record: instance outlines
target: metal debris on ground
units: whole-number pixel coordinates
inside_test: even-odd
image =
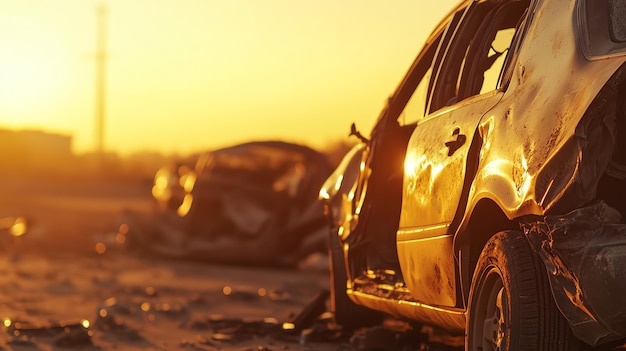
[[[383,321],[382,325],[358,330],[350,338],[350,345],[358,350],[365,351],[422,351],[426,350],[431,351],[462,351],[463,347],[459,342],[458,337],[446,334],[440,335],[430,327],[414,326],[404,321],[390,318]]]
[[[52,323],[48,322],[42,323],[36,323],[16,321],[12,321],[5,318],[4,323],[7,332],[12,336],[7,343],[22,345],[33,345],[33,338],[43,338],[47,337],[54,338],[54,345],[64,347],[79,347],[93,344],[92,340],[93,332],[89,330],[90,324],[88,320],[72,321],[64,321]]]
[[[299,337],[299,344],[304,345],[313,342],[337,341],[342,335],[342,331],[340,327],[334,323],[332,313],[326,312],[319,316],[312,326],[301,331]]]
[[[282,338],[290,338],[302,345],[318,341],[335,341],[340,338],[342,333],[341,328],[334,323],[332,313],[327,312],[326,303],[330,293],[327,289],[323,289],[318,294],[301,312],[286,322],[282,324]]]
[[[270,301],[277,302],[287,302],[291,301],[291,294],[288,292],[283,290],[275,289],[270,289],[267,293],[266,295]]]
[[[224,341],[248,339],[257,336],[263,336],[274,335],[280,331],[281,327],[277,319],[269,317],[270,318],[244,320],[246,319],[217,319],[209,320],[210,329],[213,331],[212,338],[215,340]]]
[[[233,299],[247,301],[251,301],[255,300],[259,298],[266,298],[274,302],[287,302],[291,301],[291,294],[286,291],[278,289],[272,289],[260,288],[256,289],[248,287],[235,287],[227,285],[222,288],[222,293],[226,296]]]
[[[72,329],[66,328],[62,334],[55,338],[54,345],[61,347],[79,347],[93,345],[92,339],[93,333],[85,328],[76,328]]]
[[[248,301],[257,299],[261,296],[260,289],[256,291],[253,291],[249,289],[239,288],[234,288],[228,285],[223,287],[222,292],[224,295],[230,298],[240,300],[244,300]]]
[[[378,350],[382,351],[411,350],[420,350],[422,344],[426,341],[424,336],[419,333],[419,331],[411,331],[399,332],[388,329],[383,326],[378,326],[370,328],[359,330],[350,338],[350,344],[358,350]]]
[[[102,331],[115,333],[120,335],[127,339],[132,340],[143,340],[144,338],[134,329],[125,324],[122,320],[116,317],[113,309],[110,309],[99,307],[97,313],[97,318],[94,324],[94,327]]]
[[[30,346],[34,347],[35,343],[28,337],[24,335],[25,336],[15,337],[10,337],[8,341],[7,339],[7,344],[11,345]]]
[[[192,348],[198,350],[218,350],[220,349],[216,348],[217,345],[210,340],[208,340],[203,337],[199,335],[195,340],[184,340],[180,342],[180,346],[183,347],[188,348]],[[211,347],[209,349],[205,348],[207,347]]]
[[[303,310],[290,321],[284,324],[283,328],[286,333],[298,333],[312,325],[317,318],[326,311],[326,302],[331,293],[327,290],[323,288],[318,294]]]

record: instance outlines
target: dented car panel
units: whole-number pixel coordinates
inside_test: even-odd
[[[431,301],[441,306],[455,306],[457,300],[454,261],[438,259],[453,254],[453,237],[449,227],[455,215],[462,193],[467,164],[466,156],[469,151],[471,137],[482,115],[491,108],[501,98],[501,94],[491,94],[471,99],[457,109],[445,111],[418,124],[409,142],[404,165],[404,179],[402,205],[399,227],[397,233],[397,242],[401,269],[410,275],[406,282],[414,298],[420,301]],[[423,252],[420,256],[415,258],[406,252]]]
[[[624,59],[619,59],[589,62],[581,53],[576,42],[576,27],[572,26],[571,20],[575,13],[575,2],[566,0],[543,2],[534,16],[524,41],[532,41],[535,45],[531,47],[523,46],[520,50],[511,82],[500,103],[482,119],[479,129],[482,144],[479,167],[473,180],[468,202],[470,210],[483,198],[489,198],[497,202],[510,218],[528,214],[544,214],[552,208],[564,190],[571,184],[578,163],[579,149],[569,147],[568,140],[577,137],[577,127],[591,103],[609,79],[623,63]],[[557,155],[563,147],[570,148],[569,156]],[[546,81],[546,76],[565,77],[569,79],[554,79]],[[563,10],[568,10],[569,15],[564,15]],[[559,165],[553,167],[552,160]],[[571,204],[572,208],[580,204]]]
[[[501,98],[501,94],[485,96],[479,96],[452,110],[448,109],[418,124],[409,141],[404,166],[403,202],[400,223],[401,228],[421,227],[435,223],[450,223],[454,217],[461,196],[467,163],[466,159],[474,132],[482,116],[494,106]],[[420,216],[414,216],[413,213],[420,213]]]
[[[323,190],[327,212],[331,217],[331,241],[341,254],[335,266],[345,270],[347,296],[353,303],[397,316],[439,326],[454,332],[464,332],[470,349],[508,349],[506,335],[519,331],[489,331],[488,324],[511,326],[484,313],[494,306],[498,309],[522,295],[504,276],[529,274],[498,256],[529,250],[539,272],[529,280],[537,279],[537,295],[551,292],[553,303],[544,305],[538,315],[558,306],[554,324],[565,319],[576,340],[595,346],[626,339],[625,227],[626,209],[626,47],[626,5],[620,0],[478,0],[462,2],[434,31],[381,114],[370,138],[363,141],[361,165],[347,162],[335,172],[333,183],[344,173],[351,174],[339,198],[332,194],[328,183]],[[404,159],[401,167],[392,162],[390,155]],[[561,346],[571,342],[565,332]]]

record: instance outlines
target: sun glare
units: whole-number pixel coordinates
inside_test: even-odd
[[[0,96],[7,102],[19,102],[25,100],[29,100],[39,95],[40,85],[45,82],[41,74],[42,73],[41,65],[30,57],[14,54],[0,57],[0,80],[2,83],[0,86]]]
[[[45,120],[45,113],[46,105],[53,101],[62,89],[67,77],[67,66],[58,43],[43,30],[21,22],[11,22],[0,25],[0,41],[3,45],[0,49],[0,115],[3,123],[18,125],[36,125]]]

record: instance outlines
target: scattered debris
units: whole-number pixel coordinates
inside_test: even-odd
[[[288,292],[283,290],[277,289],[269,289],[271,290],[267,291],[267,296],[270,301],[279,302],[286,302],[291,301],[291,294]]]
[[[111,332],[120,335],[125,339],[136,341],[144,340],[144,338],[134,329],[130,327],[121,319],[116,317],[113,309],[109,309],[105,308],[99,308],[97,312],[97,317],[96,321],[94,325],[98,330],[106,332]]]
[[[25,335],[17,337],[11,337],[7,340],[7,344],[12,345],[26,346],[33,347],[37,345],[30,338]]]
[[[331,293],[324,288],[293,320],[287,323],[283,324],[283,328],[286,333],[297,333],[302,331],[306,328],[311,326],[318,317],[327,311],[326,302]]]
[[[7,328],[7,332],[15,336],[25,335],[30,337],[35,336],[54,336],[69,330],[82,329],[88,329],[90,325],[89,321],[85,320],[77,321],[63,321],[56,323],[40,323],[38,324],[29,322],[15,321],[5,318],[3,322],[5,327]]]
[[[35,323],[16,321],[5,318],[3,323],[11,337],[8,343],[12,344],[27,345],[34,345],[33,338],[42,338],[49,337],[54,339],[53,343],[55,346],[68,347],[81,347],[93,344],[92,339],[93,333],[89,328],[91,323],[87,320],[75,321],[64,321],[56,323]]]
[[[63,333],[55,339],[54,344],[55,346],[66,347],[80,347],[93,345],[92,339],[93,333],[85,328],[73,328],[75,329],[66,328]]]
[[[18,314],[24,317],[0,319],[6,334],[2,340],[0,348],[13,349],[31,348],[36,349],[120,349],[130,347],[164,349],[176,348],[203,351],[233,350],[242,351],[331,350],[356,350],[355,344],[350,344],[350,336],[335,323],[333,314],[328,309],[329,291],[308,281],[281,283],[278,288],[252,286],[249,281],[238,282],[234,280],[227,285],[214,285],[193,290],[186,287],[150,282],[139,283],[135,281],[129,285],[119,286],[127,278],[119,276],[109,289],[103,288],[93,274],[73,275],[54,266],[53,273],[36,271],[39,264],[13,268],[10,275],[16,274],[20,282],[28,282],[33,284],[43,276],[47,282],[55,281],[62,286],[73,286],[78,290],[87,286],[100,292],[101,299],[93,301],[96,308],[88,307],[87,313],[94,313],[93,319],[57,321],[30,320],[37,315],[50,317],[47,311],[34,307],[22,308],[21,304],[29,305],[41,301],[32,294],[16,295],[13,301],[19,301]],[[399,350],[415,350],[403,343],[404,338],[410,339],[405,325],[400,323],[386,323],[385,328],[398,338]],[[259,317],[255,314],[236,314],[246,308],[257,312],[259,307],[263,309],[268,307],[285,314],[280,316]],[[156,329],[164,330],[164,342],[154,345],[152,334]],[[302,296],[311,297],[308,303],[303,306]],[[364,339],[371,345],[376,346],[375,341]],[[431,348],[428,350],[450,350]],[[316,296],[310,294],[317,291]]]
[[[261,296],[264,295],[263,290],[259,289],[260,290],[254,291],[246,290],[242,288],[233,289],[233,287],[229,286],[224,286],[222,290],[224,295],[234,299],[241,300],[250,301],[256,299]]]
[[[239,319],[218,319],[210,320],[210,327],[213,332],[212,337],[214,340],[227,341],[233,339],[241,340],[242,339],[248,339],[257,336],[263,336],[274,335],[281,330],[280,324],[276,318],[265,318],[260,320],[254,319],[249,320]]]
[[[356,331],[350,340],[352,346],[359,350],[397,351],[398,350],[420,350],[427,339],[419,330],[394,331],[383,325]]]
[[[200,346],[208,346],[212,348],[209,350],[213,350],[216,345],[216,344],[210,340],[208,340],[201,336],[196,336],[198,337],[194,340],[185,340],[181,341],[180,346],[182,347],[191,348],[199,350],[208,350],[205,348]]]

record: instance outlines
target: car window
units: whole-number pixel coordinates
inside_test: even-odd
[[[516,28],[529,5],[529,0],[522,1],[488,2],[474,3],[469,9],[460,24],[442,62],[439,72],[435,78],[430,104],[428,111],[433,112],[443,107],[451,105],[469,97],[499,89],[502,73],[505,68],[506,57],[512,42],[517,32]]]
[[[426,101],[427,91],[432,73],[432,55],[430,55],[431,63],[424,75],[422,77],[413,93],[401,113],[400,118],[400,125],[406,125],[415,123],[425,115]]]
[[[410,70],[402,85],[402,90],[398,93],[399,99],[399,106],[402,106],[399,119],[401,125],[414,124],[426,115],[427,107],[427,101],[429,100],[431,88],[434,80],[433,76],[433,72],[440,62],[442,54],[437,54],[446,50],[453,33],[463,14],[463,11],[459,11],[451,17],[449,21],[442,26],[441,32],[434,36],[434,40],[422,51],[414,65],[415,68]]]
[[[480,90],[480,94],[495,90],[495,89],[499,88],[500,77],[502,72],[506,56],[512,41],[515,29],[511,28],[507,28],[498,31],[490,47],[488,57],[496,57],[492,65],[484,71],[484,79]]]

